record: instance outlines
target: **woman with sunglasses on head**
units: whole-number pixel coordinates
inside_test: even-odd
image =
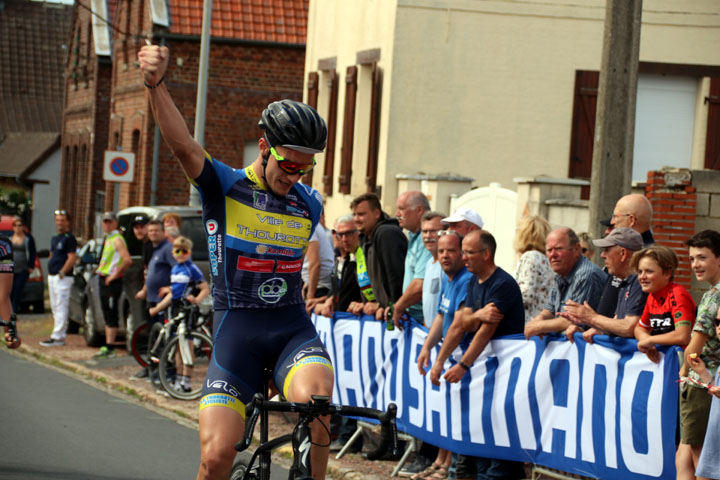
[[[11,238],[13,246],[14,267],[13,282],[11,297],[13,312],[18,313],[22,296],[23,290],[31,272],[34,268],[36,257],[36,248],[34,239],[30,233],[25,231],[25,227],[21,218],[17,215],[13,220],[13,234]]]
[[[685,288],[672,282],[678,263],[677,255],[669,248],[659,245],[653,245],[637,252],[632,256],[631,267],[638,272],[638,278],[642,291],[649,294],[643,313],[635,329],[635,337],[638,341],[638,350],[646,354],[650,360],[657,363],[661,359],[655,345],[676,345],[685,348],[689,342],[695,318],[696,308],[693,299]]]

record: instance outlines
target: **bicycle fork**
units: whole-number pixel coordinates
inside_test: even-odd
[[[183,364],[188,367],[192,367],[194,366],[192,353],[188,344],[187,331],[187,327],[183,321],[178,327],[177,334],[179,338],[178,343]]]

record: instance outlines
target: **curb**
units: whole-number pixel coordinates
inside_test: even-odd
[[[154,395],[146,393],[134,388],[129,382],[101,374],[94,370],[78,363],[49,356],[37,349],[24,344],[14,350],[8,350],[11,354],[26,357],[36,362],[106,391],[120,398],[131,401],[195,430],[198,430],[197,408],[194,416],[166,405]],[[366,474],[345,466],[330,454],[327,469],[327,478],[337,480],[379,480],[384,477]],[[283,447],[273,453],[273,462],[286,468],[290,468],[291,462],[290,447]],[[256,431],[253,442],[259,442],[259,435]]]

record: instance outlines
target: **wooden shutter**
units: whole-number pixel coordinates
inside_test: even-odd
[[[332,191],[334,170],[334,156],[335,150],[336,128],[337,107],[338,99],[338,74],[334,71],[330,71],[329,85],[330,97],[329,110],[326,118],[328,129],[328,137],[326,149],[324,174],[323,177],[323,193],[326,195],[332,195]]]
[[[309,72],[308,77],[308,99],[307,104],[317,110],[319,76],[317,72]],[[312,186],[313,173],[312,171],[303,177],[301,182],[307,185]]]
[[[569,169],[569,177],[581,179],[590,180],[592,171],[592,163],[596,109],[599,79],[599,72],[593,71],[577,71],[576,74],[572,129]],[[583,187],[581,194],[581,199],[589,199],[589,187]]]
[[[341,166],[339,178],[339,192],[349,194],[351,190],[352,164],[354,135],[354,128],[356,104],[357,82],[357,66],[353,65],[348,67],[346,73],[346,87],[345,106],[343,128],[343,143],[341,153]]]
[[[381,104],[382,70],[375,65],[373,66],[370,120],[366,180],[367,192],[371,193],[375,192],[376,187],[378,160],[379,134],[379,128]]]
[[[711,79],[709,97],[706,97],[705,102],[708,103],[708,113],[706,141],[705,168],[709,169],[720,170],[720,77],[715,77]]]

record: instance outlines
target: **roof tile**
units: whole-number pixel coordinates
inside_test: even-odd
[[[306,25],[309,0],[213,0],[213,20],[211,35],[217,37],[299,44],[306,43]],[[201,35],[203,0],[169,0],[172,23],[170,27],[170,33],[197,35]]]

